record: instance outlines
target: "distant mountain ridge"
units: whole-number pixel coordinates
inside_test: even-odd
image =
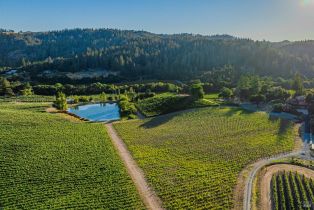
[[[279,42],[255,41],[248,39],[242,39],[227,35],[215,35],[209,36],[190,34],[158,34],[142,31],[107,29],[73,29],[68,30],[41,32],[15,32],[8,30],[0,30],[0,70],[15,68],[22,72],[33,80],[41,80],[44,71],[65,72],[73,73],[90,69],[103,69],[107,71],[116,72],[123,78],[135,79],[140,77],[156,79],[189,79],[225,65],[232,65],[238,73],[244,71],[262,75],[288,77],[298,71],[308,77],[314,77],[314,41],[307,41],[291,42],[287,41]]]

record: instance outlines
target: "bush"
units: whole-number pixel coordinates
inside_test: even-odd
[[[79,97],[78,96],[74,96],[74,100],[73,98],[75,104],[79,103]]]
[[[228,99],[232,97],[233,93],[234,92],[230,89],[225,87],[224,86],[219,94],[219,98],[220,97]]]
[[[148,93],[140,93],[135,97],[135,101],[142,100],[148,98],[154,97],[156,94],[154,92],[150,92]]]
[[[128,114],[128,119],[136,119],[138,117],[134,114],[130,114],[129,116]]]
[[[192,97],[196,100],[204,98],[204,93],[205,95],[202,85],[199,83],[195,84],[192,84],[190,88],[190,92]]]
[[[119,106],[120,104],[120,111],[122,116],[128,116],[128,117],[133,114],[136,114],[137,109],[136,108],[134,104],[130,102],[129,102],[127,97],[123,95],[123,96],[120,97]]]
[[[146,116],[152,116],[169,113],[171,112],[189,108],[190,106],[193,102],[192,98],[188,96],[168,95],[161,95],[145,99],[141,101],[140,101],[136,104],[138,109]]]
[[[79,102],[89,102],[90,98],[86,96],[80,96],[79,98]]]
[[[274,104],[273,107],[273,111],[276,112],[282,112],[284,109],[284,104],[280,103],[276,103],[278,104]]]
[[[57,109],[62,110],[67,110],[67,108],[68,108],[65,94],[61,92],[59,92],[56,97],[56,102],[55,100],[54,105]]]

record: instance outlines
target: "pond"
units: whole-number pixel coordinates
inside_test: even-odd
[[[91,121],[95,121],[99,122],[102,121],[119,120],[120,116],[119,107],[117,103],[97,103],[93,104],[88,104],[76,106],[68,109],[67,111],[80,117]]]

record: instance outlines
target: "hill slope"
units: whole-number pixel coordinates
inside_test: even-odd
[[[216,68],[229,64],[235,66],[236,71],[247,71],[270,76],[291,76],[296,70],[308,76],[314,76],[314,61],[311,57],[314,53],[311,42],[306,42],[301,46],[297,43],[298,54],[292,47],[295,43],[285,42],[281,43],[261,42],[245,39],[239,39],[227,35],[205,36],[189,34],[179,34],[173,35],[157,34],[141,31],[132,31],[108,29],[74,29],[70,30],[43,32],[23,32],[19,33],[9,32],[0,32],[0,68],[16,68],[21,67],[24,74],[21,78],[29,77],[33,80],[49,80],[49,77],[56,77],[61,74],[60,78],[64,77],[61,72],[85,72],[91,69],[100,69],[105,74],[97,74],[96,77],[108,77],[107,72],[115,72],[110,75],[119,79],[126,78],[130,80],[139,78],[160,79],[189,79]]]

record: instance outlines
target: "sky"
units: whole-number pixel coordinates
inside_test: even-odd
[[[314,0],[0,0],[0,28],[18,31],[42,31],[78,28],[110,28],[134,30],[143,30],[155,33],[171,34],[176,33],[190,33],[207,35],[222,34],[227,34],[243,38],[250,38],[256,40],[266,40],[273,41],[314,39]]]

